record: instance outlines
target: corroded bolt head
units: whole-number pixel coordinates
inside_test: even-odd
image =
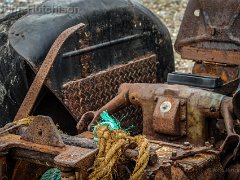
[[[160,111],[164,113],[166,113],[170,111],[172,107],[172,106],[171,102],[167,101],[165,101],[161,104],[160,109]]]
[[[188,142],[184,142],[184,146],[189,146],[192,145]]]

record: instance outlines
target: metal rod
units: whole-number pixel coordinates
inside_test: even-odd
[[[86,26],[84,24],[80,23],[63,31],[55,41],[49,51],[39,70],[24,99],[14,119],[14,121],[16,121],[24,118],[31,114],[33,108],[44,83],[55,61],[57,56],[60,49],[63,45],[66,40],[75,32],[80,29],[82,29]]]
[[[128,36],[115,40],[114,40],[107,42],[91,46],[78,50],[68,52],[63,54],[62,57],[65,58],[66,58],[79,55],[90,52],[95,50],[100,49],[114,45],[115,45],[125,42],[133,40],[138,39],[147,35],[149,35],[149,33],[142,33],[144,34],[139,34]]]

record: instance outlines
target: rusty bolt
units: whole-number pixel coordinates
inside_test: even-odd
[[[166,113],[170,111],[172,107],[172,106],[171,102],[167,101],[165,101],[161,104],[160,109],[160,111],[164,113]]]
[[[188,142],[184,142],[184,146],[186,147],[190,147],[188,146],[192,145]]]

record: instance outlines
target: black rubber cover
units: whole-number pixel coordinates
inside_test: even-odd
[[[168,76],[167,82],[171,84],[178,84],[190,86],[198,87],[202,88],[213,89],[223,86],[224,83],[222,79],[217,77],[206,76],[202,76],[191,74],[179,73],[173,72],[175,73],[169,73]]]

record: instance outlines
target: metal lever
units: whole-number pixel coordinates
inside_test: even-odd
[[[53,44],[47,55],[40,68],[32,84],[19,109],[14,119],[14,121],[16,121],[26,117],[30,114],[32,110],[37,98],[44,83],[58,54],[59,50],[70,35],[77,31],[79,28],[83,28],[85,25],[81,23],[79,24],[67,29],[63,32],[60,35]]]

